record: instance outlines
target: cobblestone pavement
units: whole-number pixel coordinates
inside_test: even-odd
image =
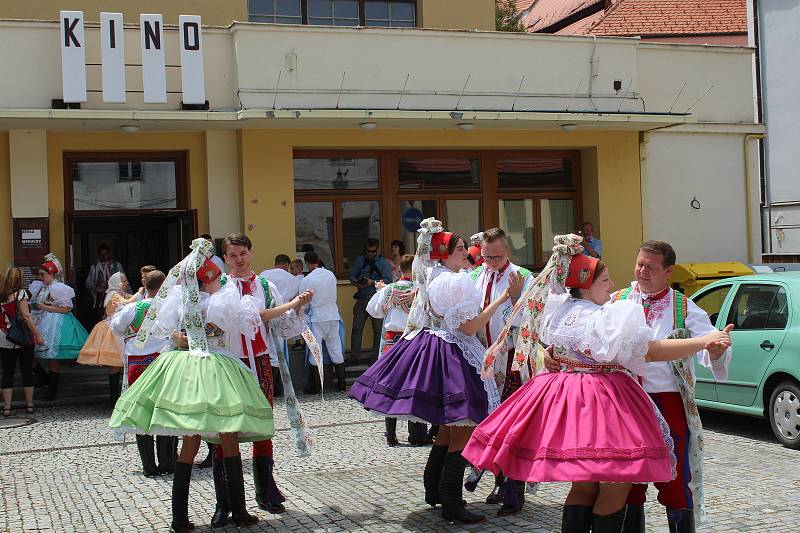
[[[250,531],[382,532],[487,531],[535,532],[558,531],[566,484],[545,484],[517,517],[498,518],[482,500],[491,488],[491,476],[486,476],[474,494],[464,492],[471,508],[488,514],[489,521],[466,529],[448,525],[424,504],[421,474],[429,449],[408,447],[387,448],[382,437],[383,422],[340,394],[329,393],[324,401],[305,399],[303,406],[317,444],[313,458],[298,459],[291,448],[290,433],[281,405],[277,410],[278,433],[275,439],[278,483],[288,497],[288,512],[277,517],[256,509],[253,496],[249,445],[243,445],[249,508],[263,520]],[[167,531],[170,518],[171,477],[149,479],[143,477],[135,445],[129,437],[126,443],[115,442],[106,427],[108,408],[85,406],[42,409],[37,412],[37,424],[0,431],[0,531]],[[765,421],[704,412],[706,428],[706,487],[709,522],[706,530],[715,532],[798,531],[796,498],[800,485],[799,451],[788,450],[775,443]],[[194,470],[190,496],[190,517],[198,526],[198,532],[213,531],[208,525],[213,508],[213,486],[210,470]],[[649,531],[667,531],[659,503],[647,503]]]

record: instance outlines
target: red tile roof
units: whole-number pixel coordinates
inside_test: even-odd
[[[598,8],[602,9],[605,0],[516,0],[516,6],[519,12],[523,13],[522,21],[528,32],[534,32],[539,31],[559,22],[586,8],[600,4]]]
[[[557,33],[587,34],[611,36],[699,35],[747,34],[747,20],[745,0],[616,0],[600,17],[585,24],[572,24],[568,33],[567,27]]]

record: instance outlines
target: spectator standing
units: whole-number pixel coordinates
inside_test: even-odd
[[[289,270],[291,260],[286,254],[280,254],[275,257],[273,269],[264,270],[261,274],[266,279],[274,284],[285,301],[291,300],[299,294],[300,283],[302,278],[291,274]]]
[[[600,239],[595,237],[592,223],[588,222],[583,222],[580,233],[583,237],[584,254],[597,259],[602,259],[602,244]]]
[[[321,345],[327,348],[330,359],[334,366],[338,390],[342,391],[346,389],[344,360],[341,339],[339,333],[339,323],[340,317],[337,304],[337,280],[336,275],[319,265],[319,256],[314,252],[308,252],[305,256],[305,261],[309,271],[300,284],[300,293],[311,290],[315,293],[308,313],[311,330]],[[319,393],[321,386],[315,360],[309,354],[309,372],[307,386],[304,392],[311,394]]]
[[[125,273],[121,264],[114,260],[110,246],[104,242],[97,247],[97,262],[91,266],[85,282],[85,286],[92,298],[92,307],[94,314],[93,320],[96,322],[104,319],[104,302],[108,285],[108,281],[114,273]]]
[[[27,414],[33,414],[34,410],[33,399],[33,373],[34,345],[20,346],[8,340],[6,336],[13,320],[19,315],[30,331],[34,341],[38,344],[44,343],[44,338],[36,327],[32,319],[29,308],[30,293],[23,288],[22,270],[13,266],[8,268],[0,284],[0,360],[2,364],[2,382],[3,416],[8,417],[11,413],[11,403],[13,391],[13,383],[16,366],[18,359],[23,380],[23,388]]]
[[[401,263],[404,255],[405,255],[405,244],[399,240],[393,240],[390,245],[390,255],[389,260],[392,270],[392,281],[398,281],[402,275]]]
[[[353,309],[353,321],[351,337],[351,358],[356,359],[361,357],[363,331],[365,322],[370,318],[373,331],[373,350],[379,350],[382,327],[382,320],[370,317],[366,310],[367,304],[376,291],[375,283],[379,281],[388,284],[392,282],[392,268],[390,262],[384,257],[379,254],[379,240],[375,238],[367,238],[363,254],[355,259],[350,276],[350,281],[357,289],[354,295],[355,303]]]

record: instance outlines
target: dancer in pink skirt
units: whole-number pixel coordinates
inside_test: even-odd
[[[564,505],[562,532],[620,532],[624,521],[626,499],[632,483],[671,480],[675,475],[675,459],[667,425],[636,379],[643,372],[645,361],[670,360],[685,357],[709,346],[731,344],[728,329],[693,339],[653,341],[653,331],[646,324],[640,308],[622,301],[608,304],[613,284],[602,261],[583,255],[572,255],[565,284],[571,291],[563,297],[550,295],[540,323],[542,342],[553,347],[553,356],[561,365],[561,372],[540,374],[523,386],[477,427],[462,455],[477,467],[503,473],[513,479],[535,482],[568,481],[574,482]],[[520,332],[536,339],[539,331]],[[526,294],[531,305],[538,301]],[[545,284],[532,285],[546,290]]]

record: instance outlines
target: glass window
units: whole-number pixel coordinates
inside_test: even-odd
[[[736,330],[775,329],[782,329],[785,325],[785,320],[779,325],[781,318],[781,308],[786,309],[785,302],[785,293],[784,291],[781,300],[778,299],[778,292],[783,291],[782,287],[771,285],[744,284],[740,287],[737,293],[730,312],[727,323],[734,324]],[[771,326],[767,323],[774,305],[775,307],[775,317]],[[780,305],[782,300],[785,305]]]
[[[731,285],[725,285],[716,288],[697,297],[692,299],[695,303],[709,315],[710,320],[713,325],[716,325],[717,319],[723,304],[731,288]]]
[[[535,249],[536,245],[535,236],[535,218],[534,201],[529,199],[513,199],[509,200],[499,200],[499,227],[506,232],[510,250],[510,261],[518,265],[526,265],[531,266],[536,264]]]
[[[468,248],[470,236],[480,231],[481,227],[480,218],[480,201],[476,199],[474,200],[444,200],[444,207],[443,222],[447,230],[457,234],[465,240],[465,244]]]
[[[359,26],[358,5],[358,0],[308,0],[308,25],[315,25]]]
[[[366,0],[364,18],[367,26],[380,27],[415,27],[415,2],[410,1],[390,0]]]
[[[414,253],[416,250],[417,231],[422,220],[426,218],[438,216],[436,200],[423,200],[419,201],[411,200],[404,200],[400,202],[400,211],[399,239],[403,242],[408,253]]]
[[[543,199],[540,204],[541,216],[540,225],[542,238],[541,242],[542,252],[541,258],[542,263],[546,262],[552,254],[552,250],[555,236],[570,233],[575,231],[575,201],[571,199]]]
[[[121,161],[119,162],[79,162],[73,164],[72,171],[74,201],[73,206],[75,210],[157,209],[177,208],[176,178],[176,163],[172,161]]]
[[[500,159],[497,164],[498,180],[498,185],[500,189],[515,188],[544,188],[549,189],[574,188],[574,183],[572,175],[572,160],[563,158],[523,159]]]
[[[379,189],[378,158],[351,159],[341,158],[294,158],[294,185],[296,190],[336,190]]]
[[[399,188],[404,189],[447,189],[451,190],[464,189],[479,189],[480,185],[479,176],[479,159],[462,159],[449,158],[445,159],[399,159]]]
[[[295,219],[297,256],[301,256],[306,252],[315,251],[326,268],[335,271],[335,252],[333,202],[296,202],[295,207]]]
[[[355,258],[363,254],[364,246],[367,239],[371,237],[380,239],[380,203],[376,201],[347,201],[341,203],[342,219],[343,269],[343,273],[349,274]],[[378,251],[384,255],[383,247]]]
[[[252,22],[291,24],[302,24],[301,0],[248,0],[248,19]]]

